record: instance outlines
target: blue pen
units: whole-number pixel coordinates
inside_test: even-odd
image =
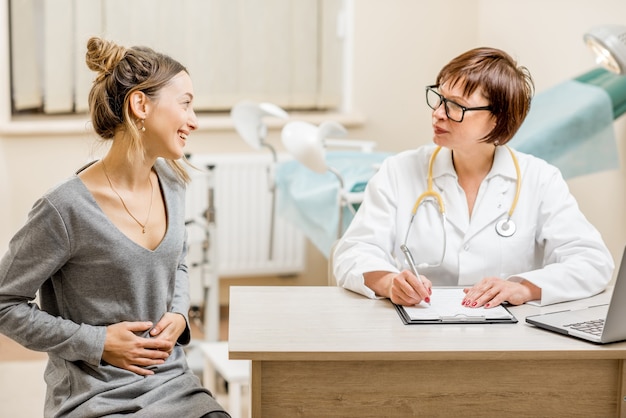
[[[425,287],[424,283],[418,271],[414,262],[414,260],[410,251],[406,245],[402,244],[400,248],[403,252],[405,256],[405,258],[413,273],[418,279],[423,286]],[[430,306],[430,302],[425,302],[428,303]]]

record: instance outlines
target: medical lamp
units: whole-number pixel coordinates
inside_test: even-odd
[[[335,175],[339,183],[339,196],[340,200],[339,211],[338,238],[340,238],[343,230],[343,206],[351,207],[347,201],[344,189],[344,179],[340,172],[336,169],[327,165],[326,160],[326,144],[330,137],[337,136],[345,136],[347,133],[346,129],[340,123],[333,121],[326,121],[317,126],[307,122],[299,121],[294,121],[286,123],[282,130],[281,135],[283,144],[289,153],[298,161],[309,169],[317,173],[322,174],[328,171]]]
[[[311,170],[320,174],[329,171],[334,171],[332,168],[327,166],[325,158],[326,142],[328,137],[335,136],[344,136],[348,133],[345,128],[337,122],[331,121],[324,122],[318,126],[302,121],[294,121],[286,123],[281,133],[282,141],[288,152],[302,164]]]
[[[277,162],[277,154],[273,146],[265,142],[267,135],[267,126],[264,122],[263,118],[272,116],[282,119],[288,119],[288,113],[281,108],[271,103],[256,103],[249,101],[243,101],[233,106],[230,113],[235,129],[245,142],[253,148],[259,150],[263,147],[268,148],[272,155],[273,164],[268,167],[268,187],[271,194],[270,227],[269,250],[269,259],[271,260],[273,256],[274,222],[275,218],[276,195],[273,169]]]
[[[596,62],[608,70],[616,74],[626,74],[626,26],[618,25],[603,25],[591,29],[588,33],[584,34],[583,38],[588,47],[593,51],[596,57]]]

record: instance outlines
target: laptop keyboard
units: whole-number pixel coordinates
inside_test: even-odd
[[[565,325],[565,327],[571,328],[575,330],[588,333],[593,335],[600,336],[602,332],[604,325],[604,319],[597,319],[589,321],[582,322]]]

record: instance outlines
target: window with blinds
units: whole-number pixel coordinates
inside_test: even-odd
[[[343,0],[10,0],[11,92],[13,113],[71,114],[88,112],[87,98],[94,74],[87,67],[84,60],[88,38],[95,35],[115,41],[125,46],[146,45],[175,58],[188,68],[192,78],[196,95],[194,106],[197,112],[226,111],[242,99],[271,102],[288,110],[329,110],[341,105],[343,40],[339,30],[343,14]]]

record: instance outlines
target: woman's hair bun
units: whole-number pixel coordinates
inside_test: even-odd
[[[88,40],[86,56],[86,63],[89,69],[98,73],[97,80],[99,80],[112,73],[115,67],[125,56],[127,48],[118,45],[112,41],[104,40],[98,37],[93,37]]]

